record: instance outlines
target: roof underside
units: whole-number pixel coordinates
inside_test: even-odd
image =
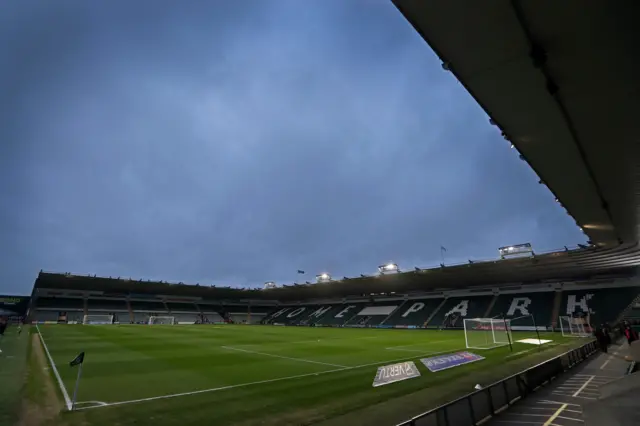
[[[632,243],[638,240],[640,211],[640,77],[640,36],[637,19],[640,14],[640,2],[631,0],[612,2],[592,0],[580,2],[494,0],[489,2],[471,0],[453,1],[393,0],[395,5],[482,107],[529,164],[595,244],[609,247],[622,243]]]

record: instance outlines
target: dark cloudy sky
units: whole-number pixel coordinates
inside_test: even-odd
[[[0,18],[0,293],[28,293],[39,269],[236,286],[261,285],[266,279],[290,284],[300,268],[312,274],[326,270],[340,277],[373,272],[379,263],[393,260],[405,267],[438,265],[441,244],[448,248],[446,263],[496,257],[497,246],[531,241],[539,251],[585,241],[572,220],[510,147],[452,75],[442,70],[436,56],[388,0],[262,0],[248,1],[15,0],[3,2]]]

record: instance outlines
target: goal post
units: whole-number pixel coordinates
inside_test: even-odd
[[[584,319],[579,317],[565,316],[560,316],[559,321],[561,332],[563,337],[588,337],[589,335],[585,329]]]
[[[489,318],[477,318],[473,319],[464,319],[464,327],[466,348],[471,349],[491,349],[510,345],[512,341],[510,320]]]
[[[84,315],[82,324],[87,325],[109,325],[113,324],[114,315]]]
[[[171,316],[150,316],[149,319],[148,324],[151,325],[174,325],[175,323],[175,317]]]

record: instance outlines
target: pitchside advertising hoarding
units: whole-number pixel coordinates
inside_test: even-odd
[[[410,361],[378,367],[372,386],[377,387],[421,376],[422,375],[413,361]],[[456,353],[425,358],[420,360],[430,372],[437,372],[473,362],[484,360],[485,358],[470,352],[465,351]]]
[[[432,372],[436,372],[485,359],[485,358],[467,351],[445,355],[421,359],[421,362]]]
[[[405,362],[379,367],[373,382],[373,387],[381,386],[416,377],[420,377],[421,375],[414,362],[410,361],[411,362]]]

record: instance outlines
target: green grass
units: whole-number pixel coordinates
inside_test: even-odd
[[[23,387],[25,380],[27,364],[27,355],[29,344],[29,332],[24,332],[18,337],[16,326],[10,326],[6,331],[4,337],[0,337],[0,374],[0,425],[10,425],[16,422],[21,408],[21,401],[23,394]]]
[[[98,401],[111,404],[126,401],[219,388],[228,388],[188,395],[94,408],[63,414],[64,423],[70,425],[130,425],[153,424],[157,426],[196,424],[218,425],[249,424],[271,425],[325,423],[340,424],[349,416],[363,422],[382,424],[403,420],[449,399],[471,391],[475,383],[487,384],[568,349],[567,344],[577,344],[579,339],[565,340],[556,334],[544,334],[554,342],[541,348],[516,342],[513,353],[506,347],[490,350],[476,350],[485,360],[435,373],[429,372],[421,363],[416,362],[422,377],[373,388],[372,384],[378,365],[405,360],[418,360],[432,353],[448,353],[464,349],[464,334],[460,331],[404,330],[256,326],[72,326],[46,325],[40,329],[68,393],[72,395],[77,369],[67,365],[79,352],[85,351],[86,355],[78,402]],[[514,333],[514,340],[533,336],[528,332]]]

